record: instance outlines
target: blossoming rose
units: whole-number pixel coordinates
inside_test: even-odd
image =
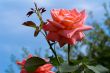
[[[58,41],[61,47],[65,45],[67,43],[72,45],[73,43],[73,45],[76,44],[77,41],[81,41],[84,37],[85,36],[83,32],[84,31],[92,29],[92,27],[90,26],[84,25],[85,19],[86,19],[86,15],[85,10],[84,10],[80,12],[79,12],[75,9],[70,10],[62,9],[57,10],[53,9],[52,11],[51,9],[51,15],[53,20],[46,20],[48,21],[47,24],[43,26],[43,29],[46,31],[48,31],[48,35],[46,36],[47,40],[56,41]]]
[[[35,70],[35,72],[32,73],[55,73],[51,71],[51,70],[53,66],[52,66],[52,64],[45,64],[45,65],[41,66]],[[25,69],[24,66],[26,62],[26,59],[23,59],[22,62],[17,61],[17,64],[21,66],[21,72],[20,73],[28,73]],[[29,55],[28,58],[31,58],[32,57],[32,55]],[[45,61],[47,61],[46,59]],[[38,62],[36,61],[36,62]],[[30,73],[30,72],[29,73]]]

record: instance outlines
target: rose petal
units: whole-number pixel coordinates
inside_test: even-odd
[[[62,29],[66,28],[65,27],[59,23],[58,23],[55,21],[48,20],[49,23],[57,28]]]
[[[72,36],[72,39],[76,39],[77,41],[81,41],[85,36],[83,32],[78,32],[73,35],[75,36]]]
[[[58,31],[58,28],[54,27],[52,24],[48,23],[45,25],[43,25],[43,30],[46,31]]]
[[[83,10],[79,13],[81,13],[81,20],[84,22],[86,20],[87,16],[85,10]]]
[[[62,30],[58,32],[58,34],[65,37],[66,38],[70,38],[77,32],[84,31],[92,29],[92,27],[91,26],[83,25],[84,26],[71,30]]]
[[[64,9],[60,9],[59,14],[60,15],[64,16],[65,14],[69,14],[70,13],[69,10]]]
[[[54,73],[56,72],[48,71],[50,72],[46,72],[49,73]]]
[[[20,73],[29,73],[24,69],[22,69]]]
[[[57,33],[53,32],[49,32],[47,36],[46,35],[47,40],[55,41],[59,41],[59,37]]]
[[[75,34],[72,38],[68,39],[67,43],[68,41],[68,44],[74,45],[78,42],[76,41],[80,41],[84,38],[84,34],[81,32],[77,32],[77,34]]]
[[[63,18],[61,15],[57,15],[59,14],[59,10],[53,10],[55,9],[51,10],[51,15],[54,21],[59,22],[64,19]]]
[[[44,72],[49,72],[52,68],[53,66],[50,64],[46,64],[44,65],[39,67],[36,71],[37,73]]]
[[[70,20],[62,20],[61,23],[63,25],[67,27],[68,27],[72,26],[74,22]]]
[[[77,39],[77,41],[81,41],[85,36],[86,35],[82,32],[79,32]]]
[[[68,42],[66,40],[68,39],[65,39],[67,38],[61,37],[59,41],[58,40],[60,47],[62,47]]]
[[[76,44],[76,37],[75,39],[71,38],[69,38],[61,37],[59,41],[60,48],[61,47],[62,47],[67,43],[72,45]]]
[[[73,17],[77,17],[80,13],[75,9],[71,9],[73,10],[70,10]]]
[[[77,43],[76,38],[73,38],[69,40],[71,41],[67,42],[72,45],[75,45]]]

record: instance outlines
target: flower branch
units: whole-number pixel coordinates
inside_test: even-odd
[[[34,2],[36,9],[37,10],[35,10],[38,17],[40,21],[40,27],[42,30],[42,26],[45,24],[43,20],[40,12],[38,8],[37,9],[37,4]],[[56,52],[53,48],[50,42],[50,41],[47,40],[47,44],[48,43],[51,50],[55,56],[59,65],[60,65],[60,61],[59,60]],[[47,34],[46,30],[45,32],[44,30],[45,34],[42,32],[43,35],[48,35]],[[45,36],[43,37],[47,38]]]

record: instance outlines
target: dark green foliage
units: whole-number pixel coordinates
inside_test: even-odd
[[[52,57],[48,57],[50,58],[50,62],[51,62],[53,66],[59,66],[58,62],[57,61],[56,57],[50,56]],[[63,58],[59,57],[58,58],[61,64],[62,63],[64,62]]]
[[[34,72],[38,67],[43,65],[47,63],[48,62],[44,62],[46,61],[41,58],[37,57],[32,57],[28,59],[27,58],[26,62],[25,66],[24,66],[27,72]]]

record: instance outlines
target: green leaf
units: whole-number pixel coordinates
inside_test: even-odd
[[[36,29],[34,33],[34,37],[36,37],[39,33],[40,32],[39,27],[36,27]]]
[[[105,67],[101,65],[91,66],[87,65],[88,69],[89,69],[96,73],[103,73],[108,71],[109,70]]]
[[[27,21],[22,24],[22,25],[31,27],[36,28],[36,24],[34,22],[30,21]]]
[[[50,58],[50,62],[51,62],[53,66],[59,66],[59,62],[58,64],[56,57],[50,56],[52,57],[48,57]],[[61,64],[62,63],[64,62],[63,58],[62,58],[58,56],[58,58]]]
[[[66,63],[62,64],[60,67],[59,65],[59,69],[61,73],[68,72],[72,72],[76,71],[79,67],[78,65],[73,66],[69,65]]]
[[[48,62],[44,62],[46,61],[41,58],[37,57],[32,57],[28,59],[27,60],[25,66],[24,66],[27,72],[34,72],[38,67],[43,65],[47,63]]]
[[[97,70],[103,73],[104,72],[110,71],[107,69],[107,68],[101,65],[97,65],[96,68]]]
[[[31,21],[26,21],[28,22],[24,22],[23,25],[26,26],[32,27],[35,28],[34,37],[36,37],[39,33],[41,29],[38,29],[41,27],[37,26],[36,25],[35,23]]]
[[[109,18],[105,20],[105,24],[110,25],[110,18]]]
[[[70,60],[70,63],[73,67],[73,65],[77,65],[82,61],[78,60]]]
[[[88,68],[89,69],[96,73],[101,73],[94,67],[96,66],[88,66],[90,65],[87,66]]]

